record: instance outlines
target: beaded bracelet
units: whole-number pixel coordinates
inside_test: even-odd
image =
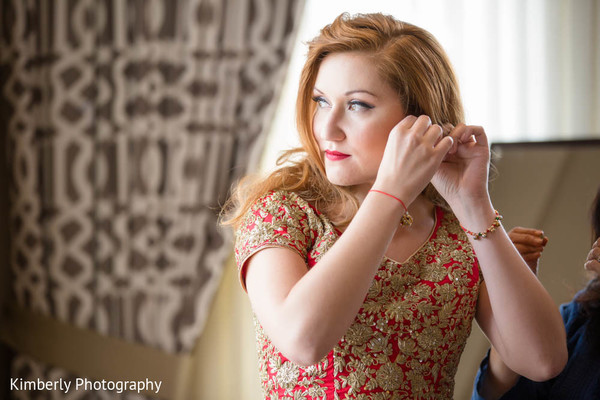
[[[405,211],[400,220],[400,224],[404,226],[408,226],[412,225],[413,221],[413,217],[410,215],[406,206],[402,200],[388,193],[379,190],[373,189],[372,189],[368,191],[370,192],[374,192],[382,194],[392,198],[400,202],[403,207]]]
[[[467,229],[461,225],[461,227],[465,232],[466,234],[470,235],[474,238],[472,239],[478,240],[482,238],[486,238],[488,234],[494,231],[501,225],[500,221],[501,221],[503,217],[501,216],[497,210],[494,210],[495,214],[495,216],[494,220],[491,225],[486,231],[482,232],[473,232]]]

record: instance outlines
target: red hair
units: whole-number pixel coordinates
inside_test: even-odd
[[[348,224],[359,206],[348,188],[333,185],[327,180],[322,156],[312,130],[312,122],[315,109],[312,92],[321,63],[331,53],[360,52],[370,56],[380,75],[397,93],[407,115],[428,115],[433,123],[441,125],[447,123],[454,125],[464,122],[464,114],[459,92],[457,79],[447,56],[437,40],[427,31],[411,24],[399,21],[391,16],[380,14],[360,14],[353,16],[344,13],[322,29],[319,35],[310,42],[307,58],[301,74],[296,107],[296,122],[302,147],[285,152],[278,161],[278,165],[286,163],[265,179],[245,178],[234,191],[227,209],[235,211],[226,223],[236,225],[255,201],[271,190],[283,190],[296,192],[339,226]],[[448,207],[430,183],[425,191],[425,195],[436,204]]]

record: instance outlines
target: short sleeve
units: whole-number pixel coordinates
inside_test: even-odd
[[[309,226],[309,216],[310,206],[296,194],[279,191],[269,193],[256,201],[246,214],[241,225],[236,232],[235,255],[240,281],[245,290],[245,269],[247,260],[254,254],[263,249],[271,247],[279,247],[288,248],[298,253],[305,261],[312,241],[311,230]]]

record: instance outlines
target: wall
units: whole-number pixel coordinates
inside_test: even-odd
[[[516,225],[543,229],[549,240],[540,261],[538,276],[555,301],[557,305],[569,301],[588,279],[583,268],[583,263],[591,246],[589,210],[600,182],[600,140],[589,141],[495,145],[494,150],[496,154],[494,165],[498,168],[497,176],[490,184],[490,193],[495,207],[504,215],[503,224],[508,230]],[[483,356],[489,346],[488,341],[474,322],[473,331],[463,355],[456,379],[455,399],[468,399],[471,392],[474,375]]]
[[[254,400],[262,399],[258,375],[258,362],[257,358],[252,313],[248,299],[240,285],[237,276],[237,269],[232,258],[227,264],[222,283],[217,294],[205,329],[194,350],[194,360],[192,377],[189,381],[188,393],[198,399],[225,400],[235,399]]]

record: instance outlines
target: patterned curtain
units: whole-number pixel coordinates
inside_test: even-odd
[[[0,0],[0,118],[9,170],[11,286],[16,307],[78,327],[173,354],[190,352],[203,328],[225,261],[231,250],[227,234],[216,227],[216,215],[231,186],[256,161],[288,59],[303,0]],[[55,380],[67,373],[60,368],[48,367],[19,353],[12,363],[12,378]],[[113,392],[69,393],[69,399],[130,398]],[[29,398],[23,392],[13,393],[16,398]],[[58,393],[42,392],[55,399]]]

